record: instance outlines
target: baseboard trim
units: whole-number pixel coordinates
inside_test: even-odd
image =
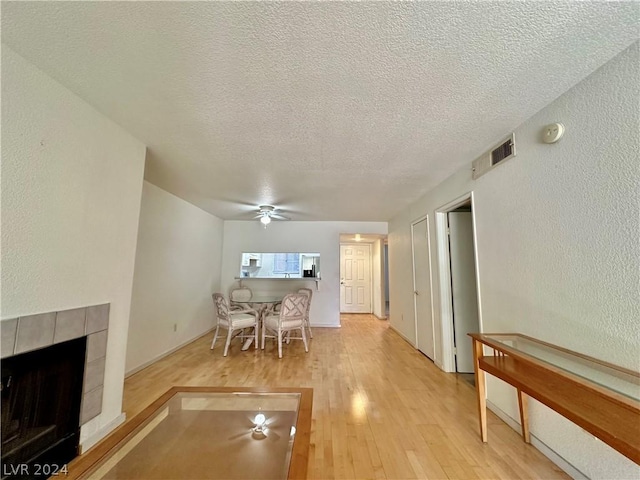
[[[415,349],[416,348],[414,343],[400,331],[396,328],[393,324],[389,323],[389,328],[395,332],[397,334],[410,345],[411,345],[411,347]]]
[[[215,330],[215,327],[210,329],[203,333],[199,334],[192,338],[160,354],[146,362],[134,368],[129,371],[125,372],[125,379],[137,373],[163,358],[168,356],[185,346],[190,344],[194,342],[204,336],[208,335]]]
[[[533,434],[530,432],[531,444],[556,465],[560,468],[572,478],[576,480],[588,480],[588,477],[581,472],[572,465]],[[509,426],[520,434],[521,432],[521,424],[511,417],[487,399],[487,407]]]
[[[84,454],[88,450],[95,445],[109,434],[119,426],[125,422],[126,418],[126,414],[123,412],[111,421],[102,427],[97,431],[79,443],[79,453]]]
[[[414,349],[424,356],[427,360],[429,360],[433,361],[434,365],[446,373],[450,373],[451,372],[446,372],[443,367],[442,364],[435,360],[432,360],[428,357],[418,350],[414,342],[413,342],[401,332],[393,325],[389,322],[389,328],[391,329],[397,334],[405,341]]]

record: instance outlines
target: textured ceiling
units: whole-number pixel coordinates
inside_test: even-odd
[[[2,41],[105,114],[149,146],[145,177],[151,182],[224,219],[249,219],[251,206],[274,203],[295,220],[386,221],[463,165],[469,166],[472,160],[524,121],[638,38],[638,2],[374,2],[2,2]]]

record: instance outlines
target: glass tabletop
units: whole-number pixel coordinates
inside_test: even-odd
[[[588,356],[550,345],[525,336],[513,334],[486,334],[482,337],[554,366],[635,400],[640,400],[640,373],[635,372],[611,365]]]
[[[261,295],[259,296],[254,296],[249,300],[244,300],[238,303],[255,304],[270,304],[277,303],[281,302],[284,297],[283,295]]]
[[[82,478],[101,479],[288,479],[296,435],[302,393],[202,392],[181,391],[167,397],[166,401],[160,402],[142,422],[84,474]],[[308,435],[302,435],[306,438],[308,450]],[[310,404],[308,415],[310,425]]]

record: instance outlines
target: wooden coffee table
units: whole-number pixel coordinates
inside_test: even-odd
[[[115,479],[259,479],[263,478],[302,479],[306,478],[311,422],[313,389],[307,388],[173,387],[143,411],[89,451],[70,463],[68,478]],[[258,414],[265,415],[264,430],[256,429],[255,419]]]

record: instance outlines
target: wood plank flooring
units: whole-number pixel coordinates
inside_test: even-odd
[[[569,477],[533,447],[524,443],[518,434],[489,411],[489,443],[482,444],[479,434],[474,388],[455,374],[444,373],[381,321],[370,315],[343,314],[341,318],[342,329],[315,328],[309,352],[305,354],[301,341],[294,341],[283,347],[283,358],[278,360],[276,343],[270,341],[265,350],[240,351],[240,341],[234,341],[226,358],[222,356],[223,342],[219,342],[212,352],[209,347],[213,334],[203,337],[125,380],[124,409],[130,419],[172,386],[229,386],[310,387],[314,389],[312,429],[308,469],[308,479],[508,479],[529,478],[552,479]]]

